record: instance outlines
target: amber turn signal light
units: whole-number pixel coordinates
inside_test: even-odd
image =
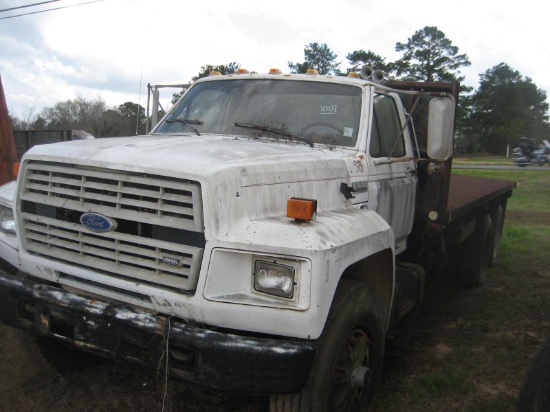
[[[296,198],[290,198],[287,203],[287,215],[289,218],[293,218],[299,221],[309,221],[315,218],[317,210],[317,200]]]
[[[12,174],[14,178],[17,178],[20,166],[20,163],[14,163],[12,169]]]

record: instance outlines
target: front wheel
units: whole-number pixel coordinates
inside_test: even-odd
[[[5,349],[16,355],[25,365],[28,370],[35,374],[56,377],[64,373],[80,370],[100,363],[102,359],[89,353],[84,352],[70,347],[59,341],[54,338],[36,336],[32,335],[26,331],[10,327],[6,327],[6,337],[7,345]]]
[[[384,350],[384,336],[381,315],[373,294],[365,285],[358,282],[343,280],[339,286],[328,317],[324,332],[318,340],[315,359],[306,388],[300,394],[284,395],[272,395],[271,400],[271,412],[328,412],[368,411],[373,402],[375,393],[380,381]]]
[[[9,327],[7,327],[5,332],[6,338],[6,349],[15,354],[26,364],[27,369],[34,373],[50,376],[58,376],[63,373],[80,370],[101,363],[103,358],[77,349],[53,337],[37,336],[30,333],[25,330]],[[23,278],[29,277],[26,273],[19,271],[16,276]],[[26,310],[25,306],[22,302],[19,309],[22,313]]]

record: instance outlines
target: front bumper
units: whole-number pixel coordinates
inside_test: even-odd
[[[130,362],[154,369],[167,363],[163,353],[169,352],[168,367],[172,376],[210,390],[245,393],[290,393],[302,390],[314,358],[314,350],[312,342],[239,335],[234,331],[215,331],[187,324],[178,319],[152,314],[128,305],[93,299],[54,287],[45,285],[0,271],[0,320],[10,326],[25,329],[34,334],[54,337],[83,350],[113,359]]]

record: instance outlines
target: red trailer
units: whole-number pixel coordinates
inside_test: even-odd
[[[14,141],[13,135],[9,119],[7,107],[1,77],[0,75],[0,186],[10,181],[15,180],[18,162]]]

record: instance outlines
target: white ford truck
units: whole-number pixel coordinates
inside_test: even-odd
[[[271,395],[271,411],[333,411],[368,410],[380,379],[386,340],[394,336],[401,322],[413,320],[421,301],[426,276],[449,276],[468,288],[483,282],[487,266],[495,262],[508,198],[515,183],[450,175],[458,84],[385,81],[366,68],[360,74],[347,77],[281,73],[212,75],[193,84],[149,135],[58,143],[33,147],[22,159],[17,182],[2,191],[0,251],[6,269],[0,273],[0,320],[19,330],[26,343],[36,345],[35,357],[59,366],[78,358],[81,351],[155,368],[164,367],[173,376],[211,390]]]

